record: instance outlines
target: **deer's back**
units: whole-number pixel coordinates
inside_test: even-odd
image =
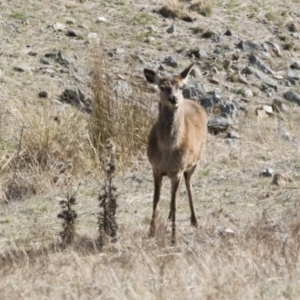
[[[185,171],[190,169],[195,166],[203,154],[206,142],[207,128],[207,118],[206,113],[202,107],[194,101],[188,100],[184,100],[184,119],[183,117],[184,127],[183,134],[180,135],[177,142],[173,144],[167,139],[162,139],[160,136],[160,131],[159,122],[156,122],[149,134],[148,147],[148,158],[154,169],[168,176],[172,177],[172,174],[177,174],[180,170]]]

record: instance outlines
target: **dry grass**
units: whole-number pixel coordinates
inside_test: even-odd
[[[120,96],[115,92],[117,87],[120,82],[110,74],[108,65],[104,58],[106,54],[101,51],[94,56],[93,81],[93,86],[94,100],[91,118],[89,124],[89,130],[92,143],[96,152],[99,153],[104,150],[107,139],[112,139],[117,147],[116,152],[117,168],[123,168],[129,165],[133,157],[135,160],[144,156],[148,133],[154,121],[153,116],[149,115],[153,106],[151,102],[141,103],[141,91],[137,88],[135,83],[130,81],[128,85],[126,84],[125,88]]]
[[[295,213],[286,216],[284,227],[275,226],[265,217],[259,218],[235,232],[220,228],[215,222],[196,231],[186,228],[181,234],[182,245],[176,248],[170,247],[145,237],[142,228],[123,228],[122,236],[117,244],[106,245],[101,254],[96,255],[90,246],[75,246],[64,251],[54,247],[37,251],[13,253],[2,255],[1,269],[2,297],[6,299],[40,299],[40,297],[56,298],[73,297],[116,299],[196,299],[297,299],[299,295],[299,215]],[[163,225],[158,237],[158,241],[166,241]],[[23,279],[16,285],[12,285],[14,275]],[[286,237],[282,238],[283,231]]]

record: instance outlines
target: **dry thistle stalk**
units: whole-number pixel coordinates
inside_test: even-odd
[[[106,146],[105,145],[107,157],[103,160],[103,164],[102,166],[105,172],[106,177],[98,198],[100,210],[98,215],[98,219],[99,239],[101,245],[103,245],[105,235],[113,238],[116,237],[118,227],[116,219],[117,197],[116,192],[116,188],[113,183],[113,179],[115,171],[115,153],[116,147],[114,143],[111,139],[107,139]]]
[[[59,218],[63,219],[63,221],[62,225],[63,229],[59,234],[60,235],[62,239],[63,245],[70,245],[74,241],[75,233],[75,221],[77,217],[77,214],[73,207],[76,203],[76,199],[75,196],[79,188],[79,185],[78,187],[74,194],[70,195],[68,191],[66,196],[66,200],[61,200],[59,203],[62,209],[62,211],[56,216]]]

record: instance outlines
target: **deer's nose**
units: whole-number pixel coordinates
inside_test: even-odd
[[[177,101],[177,97],[173,95],[169,96],[169,101],[172,103],[176,103]]]

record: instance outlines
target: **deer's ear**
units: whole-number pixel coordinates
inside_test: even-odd
[[[144,74],[147,81],[153,84],[158,84],[161,78],[160,75],[158,75],[155,71],[148,69],[144,69]]]
[[[182,79],[183,83],[186,83],[188,78],[188,76],[194,65],[194,63],[191,64],[184,70],[180,73],[180,78]]]

